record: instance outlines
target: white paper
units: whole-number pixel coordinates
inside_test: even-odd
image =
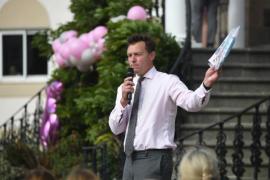
[[[230,31],[230,32],[226,37],[220,46],[219,46],[215,52],[208,61],[209,66],[215,68],[213,69],[217,70],[221,67],[224,62],[225,59],[228,55],[235,42],[237,36],[239,32],[240,26],[238,26]]]

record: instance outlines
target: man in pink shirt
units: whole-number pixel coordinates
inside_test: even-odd
[[[129,66],[134,69],[135,77],[126,77],[123,82],[118,88],[115,106],[110,115],[109,120],[109,126],[114,134],[119,134],[125,132],[124,150],[126,154],[126,158],[123,175],[123,180],[137,180],[152,179],[167,180],[171,179],[172,171],[172,150],[177,147],[174,141],[175,127],[175,119],[178,106],[188,111],[199,111],[208,103],[210,95],[211,88],[217,80],[219,76],[219,72],[211,68],[206,71],[204,79],[202,83],[195,91],[189,90],[186,86],[177,76],[157,71],[153,64],[155,57],[155,43],[151,38],[145,35],[134,35],[128,38],[128,46],[127,53]],[[133,92],[133,97],[131,103],[129,104],[128,94]]]

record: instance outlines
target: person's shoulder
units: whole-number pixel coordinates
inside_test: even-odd
[[[157,78],[161,79],[160,78],[167,80],[179,80],[179,77],[173,74],[166,73],[164,72],[158,71],[157,74]]]

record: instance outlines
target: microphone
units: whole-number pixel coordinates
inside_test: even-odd
[[[132,77],[133,80],[133,78],[134,74],[135,76],[133,68],[128,68],[127,77]],[[130,91],[127,96],[128,100],[128,104],[131,104],[132,94]]]

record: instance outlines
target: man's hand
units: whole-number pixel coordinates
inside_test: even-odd
[[[132,80],[132,77],[127,77],[126,79],[125,77],[122,87],[122,97],[120,101],[121,104],[124,108],[128,103],[128,93],[133,93],[134,91],[134,85],[135,85]]]
[[[203,82],[203,83],[209,90],[213,85],[217,80],[218,80],[220,72],[222,71],[220,70],[215,70],[214,68],[210,68],[206,71],[205,76]]]

